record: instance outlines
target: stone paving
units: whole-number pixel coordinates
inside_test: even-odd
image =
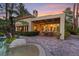
[[[40,36],[30,37],[23,37],[23,36],[19,38],[22,38],[26,39],[27,44],[28,42],[37,43],[41,45],[45,50],[47,56],[79,56],[79,38],[75,36],[71,35],[73,36],[71,36],[65,40],[61,40],[57,39],[54,37],[44,37]]]

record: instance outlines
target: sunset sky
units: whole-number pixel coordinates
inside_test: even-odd
[[[56,14],[60,14],[61,13],[68,7],[72,8],[73,7],[73,3],[26,3],[25,5],[25,9],[26,7],[27,9],[30,13],[33,13],[33,9],[34,11],[36,9],[38,12],[39,16],[51,15]]]

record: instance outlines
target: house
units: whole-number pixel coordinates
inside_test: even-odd
[[[33,31],[46,32],[58,32],[56,31],[60,32],[61,36],[60,34],[60,39],[62,39],[63,41],[64,37],[65,25],[65,14],[64,13],[62,14],[50,15],[38,17],[33,18],[32,16],[32,18],[22,19],[21,21],[29,22],[28,23],[28,27],[26,24],[25,26],[23,25],[19,22],[16,23],[16,31],[21,31],[19,30],[26,31]]]

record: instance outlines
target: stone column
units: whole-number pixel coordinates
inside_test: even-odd
[[[66,39],[64,38],[65,28],[65,15],[63,15],[65,14],[61,15],[60,20],[60,35],[61,33],[60,39],[62,40]]]
[[[28,31],[32,31],[32,26],[31,22],[29,22],[28,29]]]

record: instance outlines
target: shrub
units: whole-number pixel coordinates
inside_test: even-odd
[[[14,36],[13,38],[6,38],[6,43],[10,43],[9,44],[14,40],[15,40]]]
[[[77,34],[76,30],[72,30],[71,29],[70,34],[77,35]]]
[[[0,32],[0,35],[4,35],[5,33],[4,32]]]
[[[77,34],[79,34],[79,28],[76,29]]]
[[[55,37],[56,35],[57,39],[59,39],[61,35],[59,32],[55,32],[54,35]]]
[[[70,33],[69,32],[65,32],[65,38],[69,37],[70,35]]]
[[[34,31],[36,32],[32,31],[30,32],[16,32],[17,35],[28,36],[34,36],[39,35],[39,32]]]

